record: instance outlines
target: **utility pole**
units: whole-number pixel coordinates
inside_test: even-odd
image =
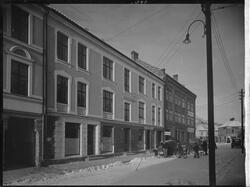
[[[244,92],[242,88],[240,92],[241,107],[241,134],[242,134],[241,138],[242,136],[241,141],[242,153],[244,153],[244,129],[243,125],[244,121],[243,122],[244,115],[243,114],[244,110],[243,112],[244,108],[244,104],[243,106],[244,98]]]
[[[216,186],[216,182],[215,161],[215,152],[214,131],[214,110],[213,89],[213,75],[212,54],[212,48],[211,27],[211,12],[210,8],[211,4],[206,1],[205,4],[202,4],[202,10],[205,16],[206,34],[206,39],[207,59],[207,82],[208,102],[208,121],[209,151],[209,183],[211,187],[215,187]]]

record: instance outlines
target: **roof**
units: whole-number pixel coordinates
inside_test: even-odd
[[[233,120],[234,121],[229,121],[220,126],[219,128],[224,127],[240,127],[241,125],[241,123],[237,121]]]
[[[152,75],[156,77],[162,81],[164,80],[161,78],[139,63],[137,63],[132,59],[128,57],[110,45],[105,42],[104,41],[93,34],[91,33],[87,30],[81,26],[77,24],[77,23],[61,12],[53,7],[49,7],[48,5],[43,5],[43,7],[49,9],[47,10],[51,10],[51,11],[65,19],[72,24],[82,31],[86,33],[90,36],[97,40],[103,44],[116,52],[123,57],[137,65],[148,72]]]
[[[136,61],[136,62],[153,73],[160,78],[163,79],[165,75],[162,70],[156,67],[151,65],[146,62],[139,59]]]

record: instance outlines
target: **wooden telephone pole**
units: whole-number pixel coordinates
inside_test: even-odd
[[[244,121],[244,113],[243,115],[244,111],[244,92],[242,88],[240,92],[241,107],[241,132],[242,136],[241,141],[242,153],[244,153],[244,129],[243,125]]]

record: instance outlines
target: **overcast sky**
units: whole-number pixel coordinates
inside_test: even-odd
[[[107,4],[103,5],[97,4],[77,4],[57,5],[55,4],[50,6],[57,9],[83,27],[89,28],[89,31],[129,57],[132,50],[138,51],[140,59],[160,68],[165,68],[168,75],[178,74],[180,83],[197,95],[196,104],[196,115],[207,120],[207,94],[206,51],[206,38],[202,38],[203,32],[203,26],[201,22],[194,23],[190,28],[190,37],[192,42],[188,45],[183,43],[188,26],[194,19],[205,19],[200,4],[157,4],[153,5],[117,4]],[[211,5],[212,13],[212,32],[214,83],[214,102],[215,106],[214,111],[215,122],[219,123],[223,123],[233,117],[240,122],[240,107],[239,92],[241,88],[244,88],[244,5],[218,4]],[[219,7],[226,7],[223,9],[216,9]]]

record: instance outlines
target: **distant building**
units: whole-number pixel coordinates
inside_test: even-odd
[[[203,139],[209,138],[208,137],[208,126],[207,121],[203,120],[204,119],[197,118],[196,121],[196,130],[195,134],[196,138]],[[218,127],[221,125],[217,123],[214,123],[214,132],[215,142],[219,142],[218,131]]]
[[[220,126],[218,130],[219,142],[227,143],[231,143],[232,139],[232,137],[241,137],[241,123],[237,121],[236,122],[234,118],[231,118],[230,121],[227,122]]]

